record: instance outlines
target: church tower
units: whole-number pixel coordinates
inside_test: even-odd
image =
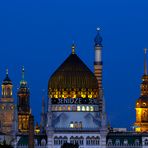
[[[29,129],[29,124],[30,108],[30,92],[28,87],[27,86],[27,81],[25,81],[24,76],[24,66],[22,69],[22,80],[20,82],[20,88],[19,88],[17,93],[18,103],[17,101],[18,105],[18,131],[22,133],[27,133]]]
[[[6,76],[4,80],[3,79],[2,88],[2,95],[0,99],[0,131],[7,134],[12,134],[13,121],[14,115],[15,106],[14,105],[14,100],[12,96],[12,89],[13,87],[12,82],[9,77],[8,74],[8,68],[6,71]]]
[[[136,115],[135,130],[137,132],[148,132],[148,79],[147,68],[146,55],[147,49],[144,49],[145,53],[144,51],[145,55],[144,62],[144,74],[142,78],[141,89],[141,94],[139,98],[136,102]]]

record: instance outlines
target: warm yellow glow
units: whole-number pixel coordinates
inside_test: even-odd
[[[72,121],[70,124],[70,128],[74,128],[74,125]]]
[[[85,106],[82,106],[82,111],[85,111]]]
[[[89,111],[89,106],[86,106],[86,111]]]
[[[94,110],[93,106],[90,106],[90,111],[94,111]]]
[[[77,111],[81,111],[81,107],[79,106],[77,106]]]
[[[135,128],[136,133],[137,132],[141,132],[140,128],[138,127],[139,128]]]
[[[92,95],[90,94],[89,93],[88,98],[92,98]]]
[[[71,109],[70,105],[69,107],[68,105],[68,111],[72,110]]]
[[[38,134],[40,133],[40,129],[38,127],[36,130],[35,128],[35,133]]]

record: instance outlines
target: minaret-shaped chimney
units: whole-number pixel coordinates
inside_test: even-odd
[[[41,129],[40,129],[43,134],[45,132],[46,124],[46,118],[45,105],[45,100],[44,95],[43,93],[42,100],[42,106],[41,119]]]
[[[100,28],[97,28],[97,35],[96,35],[94,40],[95,46],[94,44],[95,48],[94,46],[95,51],[95,55],[94,66],[94,73],[98,81],[99,92],[100,96],[98,102],[99,100],[99,112],[102,113],[103,109],[103,102],[102,97],[103,99],[102,95],[103,96],[102,79],[102,71],[103,67],[102,56],[102,46],[103,48],[102,43],[102,37],[100,35]]]
[[[30,114],[29,119],[29,135],[28,139],[29,141],[28,140],[29,148],[34,148],[34,119],[33,115]]]

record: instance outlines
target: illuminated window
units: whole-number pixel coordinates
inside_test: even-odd
[[[81,94],[81,97],[84,98],[87,96],[85,94]]]
[[[74,123],[72,121],[70,124],[70,128],[74,128]]]
[[[82,111],[85,111],[85,106],[82,106]]]
[[[54,95],[54,98],[58,98],[58,95]]]
[[[77,106],[77,111],[81,111],[81,107],[79,106]]]
[[[90,111],[94,111],[94,110],[93,106],[90,106]]]
[[[92,95],[90,94],[89,93],[88,98],[92,98]]]
[[[62,107],[60,105],[58,109],[60,112],[62,109]]]
[[[89,111],[89,106],[86,106],[86,111]]]
[[[68,105],[68,111],[72,110],[71,109],[70,105],[69,107]]]
[[[1,108],[4,109],[5,109],[5,106],[2,105]]]

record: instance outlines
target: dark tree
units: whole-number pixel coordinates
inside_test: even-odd
[[[12,146],[7,144],[5,140],[4,140],[2,144],[0,144],[0,148],[14,148]]]

